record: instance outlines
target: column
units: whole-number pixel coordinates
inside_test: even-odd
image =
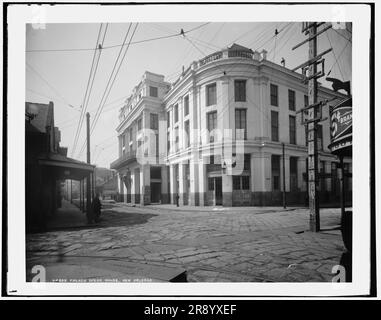
[[[268,78],[264,77],[260,77],[259,82],[260,80],[260,107],[259,105],[260,110],[259,114],[260,120],[260,127],[261,137],[265,138],[270,139],[270,112],[268,106],[270,105],[269,100],[269,95],[270,95],[268,87]]]
[[[132,198],[131,202],[137,204],[141,203],[140,202],[140,172],[139,168],[138,168],[133,171],[132,188],[131,193],[132,191],[131,200]]]
[[[172,164],[170,166],[170,188],[171,202],[172,204],[176,204],[177,186],[177,184],[175,172],[175,166],[176,165]]]
[[[184,99],[180,98],[177,103],[178,103],[178,111],[179,123],[178,127],[179,133],[179,150],[182,150],[184,147],[183,131],[184,129],[184,120],[183,113],[184,115],[183,108],[183,100]]]
[[[190,146],[192,147],[197,146],[198,139],[198,135],[196,131],[197,128],[198,118],[197,99],[196,90],[192,88],[189,92],[189,110],[190,130],[190,135],[189,140],[190,138]]]
[[[285,163],[285,168],[283,168],[283,156],[281,156],[281,189],[283,192],[283,169],[285,169],[285,191],[288,192],[290,191],[290,156],[286,154],[285,153],[285,158],[284,165]]]
[[[222,205],[227,207],[231,207],[233,204],[233,190],[232,179],[232,175],[223,174],[222,177]]]
[[[189,189],[190,195],[190,201],[189,205],[194,206],[199,205],[199,194],[198,189],[199,191],[199,181],[198,168],[198,164],[194,161],[190,161],[190,191]]]
[[[202,162],[201,161],[198,165],[198,170],[199,176],[198,174],[199,179],[198,183],[199,191],[199,202],[200,206],[204,206],[207,205],[206,200],[207,184],[206,165]]]
[[[168,187],[168,172],[169,168],[165,165],[162,165],[161,168],[161,202],[162,204],[166,204],[170,202],[170,197]]]
[[[179,205],[183,205],[187,202],[184,201],[186,187],[185,184],[185,167],[183,163],[181,161],[178,165],[179,184],[179,192],[178,190],[179,196]]]
[[[150,204],[151,200],[150,176],[150,165],[143,165],[142,167],[141,165],[140,176],[140,182],[141,180],[140,186],[141,184],[140,201],[141,205],[145,205]]]
[[[267,199],[272,189],[271,186],[271,154],[262,152],[251,153],[251,190],[253,193],[253,205],[265,205],[268,203]]]

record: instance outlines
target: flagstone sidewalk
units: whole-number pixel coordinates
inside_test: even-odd
[[[271,208],[267,207],[221,208],[204,207],[196,211],[191,207],[159,206],[133,207],[127,204],[106,204],[102,213],[102,222],[90,229],[63,230],[27,235],[27,271],[37,264],[64,264],[70,260],[71,265],[107,268],[105,261],[119,261],[118,278],[123,276],[123,264],[134,263],[148,266],[186,270],[188,282],[309,282],[332,281],[332,268],[339,263],[344,248],[340,232],[337,228],[340,220],[340,209],[321,209],[322,232],[316,233],[308,231],[309,213],[307,208]],[[101,276],[106,276],[108,272],[100,272]],[[55,268],[57,273],[63,268]]]

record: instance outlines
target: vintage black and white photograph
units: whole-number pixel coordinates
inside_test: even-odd
[[[183,13],[177,17],[171,13],[156,19],[154,14],[144,17],[144,10],[163,12],[159,7],[133,7],[143,15],[109,18],[108,9],[124,12],[129,6],[109,6],[99,21],[52,19],[59,15],[59,7],[32,6],[28,8],[30,15],[24,25],[24,59],[18,65],[25,79],[17,95],[24,97],[25,115],[19,122],[19,136],[24,134],[25,143],[20,150],[25,153],[25,183],[18,186],[19,192],[25,194],[24,211],[18,214],[19,223],[24,219],[23,235],[24,273],[26,283],[69,284],[84,284],[183,283],[232,283],[352,283],[355,276],[353,248],[355,241],[353,216],[363,214],[363,223],[369,220],[369,205],[354,205],[354,193],[367,186],[355,190],[354,176],[362,158],[355,156],[355,132],[352,128],[352,96],[358,106],[361,99],[353,84],[354,53],[356,26],[352,18],[355,10],[326,5],[321,19],[293,19],[278,13],[265,19],[237,19],[234,11],[240,6],[232,6],[233,20],[228,17],[229,8],[218,7],[216,19],[204,12],[200,19],[188,5],[172,9],[189,11],[192,21]],[[257,10],[253,4],[243,10]]]

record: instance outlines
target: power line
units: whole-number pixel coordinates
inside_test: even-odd
[[[111,91],[116,78],[124,59],[129,48],[129,46],[128,45],[120,61],[119,66],[118,66],[113,79],[107,93],[107,87],[106,85],[106,90],[107,94],[102,97],[105,97],[102,107],[100,103],[95,116],[93,121],[91,131],[93,132],[95,126],[100,114],[101,113],[104,106]],[[119,53],[115,64],[111,74],[109,80],[111,80],[113,74],[116,66],[118,62],[120,55],[122,52],[123,47],[122,47]],[[129,42],[130,43],[136,31],[138,24],[138,22],[135,26],[134,30]],[[132,25],[131,23],[128,31],[124,40],[124,44],[128,36],[130,28]]]
[[[37,49],[27,50],[25,51],[30,53],[34,52],[72,52],[79,51],[77,52],[84,51],[95,51],[99,48],[70,48],[66,49]],[[160,40],[177,37],[181,35],[182,35],[182,33],[177,33],[175,34],[174,34],[163,36],[152,38],[145,39],[132,42],[131,43],[130,45],[132,45],[153,41]],[[189,30],[183,32],[183,34],[185,34],[192,32],[206,25],[210,24],[210,22],[207,22]],[[101,49],[105,49],[103,50],[111,49],[123,46],[124,45],[109,45],[111,46],[106,46]]]
[[[336,64],[337,63],[338,65],[338,61],[346,48],[348,46],[349,42],[350,41],[348,41],[341,51],[340,53],[337,57],[337,58],[327,74],[327,76],[329,75]],[[344,78],[343,79],[344,81]]]
[[[185,39],[189,42],[190,42],[193,47],[201,53],[201,55],[206,56],[206,54],[193,43],[188,37],[184,36]]]
[[[132,23],[130,23],[127,31],[124,37],[123,41],[116,59],[112,70],[107,83],[104,91],[102,96],[98,107],[96,111],[96,114],[93,120],[93,124],[95,120],[99,110],[101,109],[102,103],[109,87],[110,82],[114,73],[115,69],[120,57],[121,53],[123,50],[123,45],[124,45],[126,41],[132,25]],[[86,138],[85,140],[80,150],[79,156],[80,155],[81,155],[85,147],[86,142]],[[91,129],[93,126],[92,124]],[[92,133],[91,131],[90,134]]]
[[[47,80],[37,71],[27,62],[26,61],[26,66],[38,76],[53,92],[64,102],[68,105],[72,105],[63,97],[64,96],[60,94],[57,89],[56,89],[50,84],[48,80]]]
[[[125,51],[122,58],[120,60],[119,66],[118,66],[113,79],[110,86],[108,88],[108,85],[114,73],[115,68],[119,60],[119,58],[124,46],[122,46],[117,58],[115,62],[113,70],[111,74],[99,106],[98,107],[96,114],[92,123],[91,130],[90,134],[92,134],[98,121],[103,108],[106,101],[111,91],[118,74],[122,64],[124,60],[130,46],[130,44],[134,36],[139,23],[137,23],[130,38],[129,42]],[[132,23],[131,23],[126,35],[124,42],[124,44],[126,40]],[[84,144],[80,152],[80,154],[83,152],[85,144]],[[103,100],[103,105],[102,106],[102,102]]]
[[[76,148],[82,127],[84,118],[87,108],[88,104],[86,104],[86,99],[88,91],[90,84],[95,77],[95,75],[98,65],[100,59],[101,51],[97,57],[97,61],[95,64],[96,55],[97,51],[95,49],[94,51],[91,67],[87,83],[82,105],[81,113],[78,124],[74,140],[73,147],[71,154],[73,156]],[[103,24],[101,22],[99,29],[95,46],[95,48],[99,48],[99,41],[101,34]],[[96,68],[94,73],[93,74],[94,66],[96,64]],[[107,25],[106,27],[104,36],[106,34],[107,30]],[[103,40],[104,42],[104,38],[103,36]],[[103,46],[103,41],[102,44]]]
[[[336,30],[337,29],[332,28],[331,29],[346,40],[350,42],[352,42],[351,39],[350,39],[346,37],[341,33]]]
[[[283,30],[289,25],[293,23],[291,22],[286,25],[280,30],[279,30],[277,34],[275,34],[271,37],[265,42],[259,46],[255,49],[252,51],[256,51],[262,47],[263,47],[275,37],[282,32],[283,32]]]
[[[333,67],[336,64],[337,60],[338,62],[337,57],[334,50],[333,51],[333,47],[330,39],[328,35],[328,33],[325,33],[328,40],[332,49],[332,52],[334,56],[335,60],[335,61],[332,67],[329,72],[330,73]],[[344,81],[344,77],[339,63],[338,64],[339,70],[342,78]],[[347,44],[350,42],[345,43]]]
[[[47,98],[48,99],[50,100],[48,101],[53,101],[56,99],[52,97],[38,92],[28,88],[26,88],[26,91],[28,91],[36,95]],[[64,104],[71,108],[75,109],[74,105],[68,104],[65,102]]]

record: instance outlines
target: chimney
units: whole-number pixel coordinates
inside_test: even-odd
[[[285,67],[285,62],[286,64],[284,57],[282,57],[281,62],[282,66]]]
[[[262,59],[260,60],[267,60],[267,52],[264,48],[261,52],[261,57]]]
[[[182,67],[182,75],[184,75],[184,70],[185,72],[184,64]]]

